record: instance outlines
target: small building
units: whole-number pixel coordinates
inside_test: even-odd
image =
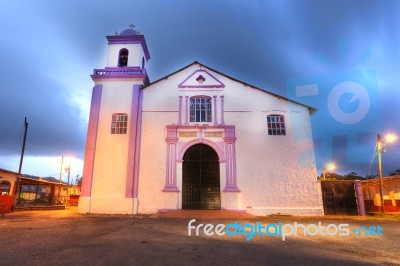
[[[311,107],[246,83],[196,61],[151,83],[147,71],[150,55],[144,36],[131,27],[116,35],[108,36],[108,54],[105,69],[94,69],[91,76],[95,84],[93,89],[85,153],[82,189],[79,205],[79,213],[111,213],[122,214],[153,213],[163,209],[227,209],[245,211],[258,215],[276,214],[309,215],[323,215],[321,195],[316,172],[310,117],[316,110]]]
[[[388,176],[383,178],[383,188],[384,208],[385,212],[400,212],[400,176]],[[366,212],[382,212],[381,206],[380,185],[380,178],[375,178],[377,179],[373,179],[362,181],[361,180],[361,184],[364,198]]]
[[[5,212],[10,212],[14,203],[14,200],[16,192],[16,182],[20,174],[17,173],[12,171],[0,168],[0,204],[5,204]]]
[[[81,194],[81,189],[80,185],[72,185],[68,187],[68,191],[69,203],[70,206],[78,206],[79,198]]]
[[[47,205],[54,205],[67,204],[69,200],[68,187],[66,183],[62,182],[55,182],[53,178],[43,178],[35,176],[27,176],[23,175],[20,179],[18,191],[18,200],[17,205],[22,207],[26,206]]]

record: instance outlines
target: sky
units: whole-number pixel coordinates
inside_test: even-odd
[[[61,157],[71,168],[72,178],[82,174],[84,152],[92,85],[90,75],[94,69],[105,67],[107,42],[105,36],[120,32],[131,24],[145,36],[151,57],[148,69],[150,81],[154,81],[191,63],[197,61],[221,72],[255,86],[320,109],[311,117],[318,174],[328,162],[336,162],[335,172],[344,174],[355,171],[361,175],[377,173],[376,158],[373,158],[377,134],[392,132],[400,136],[400,5],[400,1],[374,1],[370,0],[332,1],[286,0],[242,1],[229,0],[177,1],[150,0],[146,1],[101,1],[3,0],[0,9],[0,168],[17,171],[19,166],[25,116],[29,124],[22,173],[31,175],[60,177]],[[384,175],[400,168],[400,141],[385,146],[386,152],[382,155]],[[62,173],[63,181],[67,177]]]

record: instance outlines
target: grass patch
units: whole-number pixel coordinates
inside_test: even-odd
[[[369,217],[378,218],[381,220],[399,220],[400,222],[400,213],[376,213],[372,214],[368,214]]]

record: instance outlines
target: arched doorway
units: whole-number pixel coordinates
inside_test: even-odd
[[[182,186],[182,209],[220,209],[220,190],[219,161],[218,154],[210,146],[203,144],[195,144],[186,151],[183,157]]]

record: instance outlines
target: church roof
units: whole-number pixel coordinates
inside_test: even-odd
[[[120,36],[134,35],[141,34],[139,32],[132,28],[128,28],[124,30],[119,33],[119,37]]]
[[[0,172],[14,174],[21,175],[19,173],[12,171],[1,168],[0,167]]]
[[[240,83],[251,88],[256,89],[274,96],[280,99],[281,99],[301,105],[307,107],[310,113],[311,114],[315,113],[318,109],[302,103],[292,100],[288,98],[271,92],[255,86],[245,82],[232,77],[223,73],[198,62],[199,61],[195,61],[190,64],[184,67],[155,81],[150,83],[144,87],[142,88],[144,89],[149,87],[156,83],[157,83],[179,72],[192,66],[193,65],[197,64],[214,72],[227,78]]]

